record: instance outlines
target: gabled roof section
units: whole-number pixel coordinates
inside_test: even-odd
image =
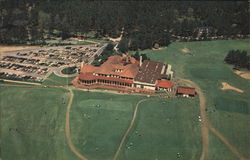
[[[115,75],[123,77],[132,78],[134,78],[137,74],[139,70],[139,62],[135,59],[132,57],[127,57],[123,56],[115,55],[114,56],[110,56],[107,61],[102,64],[101,66],[97,67],[87,64],[85,64],[81,67],[80,74],[91,73],[93,74],[94,73],[110,75]],[[125,62],[129,61],[128,62],[128,63]]]
[[[96,71],[97,67],[87,64],[83,64],[83,65],[80,70],[80,73],[85,73],[89,72],[94,73]]]
[[[114,55],[114,56],[109,57],[107,61],[105,62],[99,67],[97,69],[95,72],[95,73],[104,74],[117,75],[123,77],[134,78],[138,72],[139,68],[139,62],[137,61],[132,57],[123,57],[118,55]],[[128,62],[130,63],[126,63],[127,59],[125,58],[128,58]]]
[[[166,88],[172,88],[173,86],[173,82],[172,81],[164,80],[158,80],[157,84],[156,85],[157,87]]]
[[[185,87],[178,87],[177,92],[177,94],[182,94],[195,95],[196,93],[195,88]]]

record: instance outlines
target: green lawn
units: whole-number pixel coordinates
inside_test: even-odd
[[[66,103],[62,103],[68,101],[68,91],[62,89],[42,88],[12,87],[0,87],[1,107],[1,131],[0,129],[1,137],[1,160],[63,160],[76,159],[76,157],[70,150],[65,140],[65,131],[64,127],[65,125]]]
[[[110,94],[98,93],[83,92],[79,91],[74,91],[75,95],[74,100],[72,105],[70,122],[71,126],[71,133],[72,139],[74,143],[81,153],[87,157],[92,160],[110,160],[112,159],[119,144],[121,138],[128,126],[130,122],[132,115],[133,109],[138,100],[144,98],[137,96],[126,96]]]
[[[194,99],[170,99],[162,100],[156,99],[150,100],[141,104],[135,126],[121,151],[120,160],[133,160],[154,159],[158,157],[158,159],[175,159],[178,152],[188,159],[196,159],[200,156],[201,146],[201,141],[199,124],[198,119],[199,112],[198,103],[198,98]],[[125,132],[131,120],[133,109],[138,101],[146,97],[136,96],[127,96],[99,93],[91,93],[78,91],[74,91],[75,95],[71,111],[71,135],[73,140],[80,152],[92,160],[110,160],[114,155],[122,136]],[[128,151],[127,147],[132,141],[134,145]],[[142,134],[142,136],[134,135],[137,130]]]
[[[228,51],[232,49],[240,49],[250,51],[249,40],[229,40],[231,41],[185,42],[173,43],[168,47],[158,51],[146,50],[140,53],[145,53],[153,60],[163,61],[172,64],[176,76],[193,80],[200,85],[207,98],[207,114],[214,127],[224,135],[231,144],[235,146],[242,155],[249,158],[250,142],[250,118],[249,114],[250,108],[250,81],[233,74],[231,66],[224,64],[223,60]],[[1,113],[1,137],[1,159],[6,160],[68,160],[77,158],[70,150],[65,140],[65,113],[68,100],[68,91],[63,89],[45,88],[9,87],[0,87]],[[144,102],[140,105],[135,125],[131,131],[119,156],[120,160],[148,160],[199,159],[201,148],[201,139],[198,118],[199,113],[198,98],[191,99],[180,98],[176,99],[157,99]],[[71,134],[73,142],[79,151],[91,160],[108,160],[112,159],[122,137],[130,122],[135,104],[141,99],[146,98],[141,96],[117,95],[112,94],[84,92],[75,90],[73,102],[70,114]],[[217,137],[210,133],[208,160],[232,160],[237,158],[230,151]],[[52,74],[48,77],[53,81],[45,80],[42,85],[70,85],[73,78],[62,78]],[[223,81],[244,90],[244,94],[231,91],[223,91],[219,89]],[[190,49],[192,55],[186,55],[180,50],[185,47]],[[181,157],[177,159],[177,152]]]
[[[77,68],[75,67],[67,67],[69,68],[64,68],[61,72],[64,74],[69,74],[67,75],[73,74],[77,72]]]
[[[232,67],[223,62],[224,58],[229,50],[235,49],[246,50],[250,53],[250,45],[249,47],[250,40],[222,40],[218,41],[188,42],[173,43],[168,47],[161,50],[155,51],[147,50],[140,53],[146,53],[151,59],[166,62],[172,64],[175,75],[184,78],[190,79],[198,83],[205,93],[207,100],[208,115],[213,124],[228,140],[231,143],[246,157],[250,157],[250,135],[249,137],[250,129],[250,118],[249,114],[250,108],[250,81],[242,78],[233,73]],[[245,91],[243,94],[232,91],[224,91],[220,90],[221,86],[221,82],[226,82]],[[187,55],[182,53],[181,49],[186,47],[191,51],[191,55]],[[213,139],[209,142],[212,143]]]
[[[230,152],[223,142],[219,140],[219,138],[214,135],[214,134],[210,132],[210,137],[209,135],[210,140],[209,145],[208,155],[206,159],[207,160],[237,160],[238,158],[234,153]]]
[[[70,78],[60,77],[56,76],[53,72],[46,80],[45,78],[45,81],[41,84],[45,85],[60,86],[69,85],[73,84],[70,82],[76,77],[68,77]]]
[[[7,97],[1,100],[1,136],[5,137],[1,142],[2,153],[1,157],[6,160],[19,159],[31,160],[34,159],[41,160],[39,159],[58,160],[77,159],[69,149],[65,140],[65,116],[66,106],[68,99],[68,91],[63,89],[45,88],[9,87],[1,87],[1,97]],[[179,151],[183,157],[190,159],[195,159],[200,156],[201,144],[200,132],[198,118],[198,98],[195,99],[157,99],[148,101],[141,104],[134,128],[128,137],[124,147],[121,149],[120,159],[141,159],[158,157],[158,159],[174,159]],[[128,96],[100,93],[83,92],[75,90],[75,94],[70,114],[71,133],[72,141],[80,152],[92,160],[110,160],[114,155],[122,136],[130,123],[134,107],[139,100],[147,97],[137,96]],[[132,142],[134,144],[129,151],[126,146]],[[134,134],[138,129],[140,136]],[[12,150],[16,151],[13,154]]]
[[[172,160],[177,159],[177,154],[180,153],[181,157],[180,159],[195,160],[199,159],[201,152],[200,122],[198,120],[199,110],[198,103],[198,99],[187,99],[184,98],[180,99],[162,99],[146,101],[140,105],[138,116],[135,126],[129,136],[123,148],[121,153],[120,160],[156,160],[154,159],[163,160]]]

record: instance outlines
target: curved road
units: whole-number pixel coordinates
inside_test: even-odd
[[[75,67],[77,65],[73,64],[75,65],[65,65],[60,67],[56,69],[55,69],[53,73],[58,76],[61,77],[67,78],[72,77],[73,77],[77,76],[78,72],[71,74],[63,74],[62,71],[63,69],[71,67]]]

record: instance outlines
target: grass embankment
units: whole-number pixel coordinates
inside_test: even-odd
[[[53,72],[49,77],[48,76],[46,80],[45,78],[45,80],[42,84],[42,85],[46,85],[59,86],[72,85],[71,81],[76,77],[60,77],[56,76]]]

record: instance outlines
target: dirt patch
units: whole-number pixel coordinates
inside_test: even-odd
[[[121,36],[117,38],[107,37],[108,39],[114,42],[119,42],[121,40]]]
[[[190,54],[190,50],[188,48],[184,48],[180,50],[185,54]]]
[[[234,71],[234,73],[245,79],[246,79],[250,80],[250,72],[244,71]]]
[[[244,91],[238,88],[232,86],[225,82],[222,82],[222,88],[220,89],[225,90],[232,90],[240,93],[244,93]]]
[[[108,37],[106,38],[109,39],[110,41],[117,42],[121,41],[124,31],[124,26],[121,31],[120,36],[116,38]]]
[[[30,49],[39,48],[39,46],[0,46],[0,53],[11,51],[15,51],[20,50]]]

